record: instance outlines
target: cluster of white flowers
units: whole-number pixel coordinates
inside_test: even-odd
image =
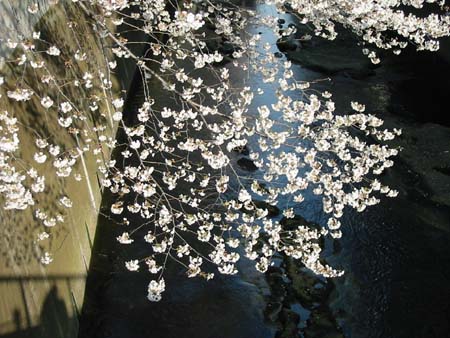
[[[156,302],[161,300],[162,298],[162,294],[165,290],[165,282],[163,278],[162,277],[159,281],[153,280],[149,283],[148,290],[148,299],[151,301]]]
[[[346,210],[362,211],[379,202],[381,196],[395,197],[397,192],[381,183],[376,177],[393,165],[392,159],[398,151],[383,143],[392,140],[401,131],[384,129],[382,120],[365,112],[365,105],[355,101],[349,104],[350,113],[337,113],[329,92],[309,91],[310,83],[296,79],[290,62],[282,62],[271,53],[261,55],[261,50],[270,50],[270,44],[261,45],[261,36],[246,29],[249,23],[268,25],[279,35],[276,18],[260,18],[251,10],[235,6],[232,2],[184,1],[173,8],[164,0],[74,0],[92,21],[105,45],[111,47],[111,55],[135,61],[142,76],[145,99],[132,126],[122,120],[125,101],[112,91],[112,78],[117,62],[107,58],[104,69],[88,68],[89,51],[80,49],[71,54],[61,45],[32,43],[28,40],[8,42],[9,48],[23,48],[23,56],[16,60],[18,67],[32,66],[33,74],[39,74],[38,88],[29,88],[20,83],[6,91],[8,100],[24,105],[35,101],[54,116],[57,127],[77,142],[71,149],[48,138],[38,137],[29,170],[15,168],[15,156],[19,149],[17,120],[5,111],[0,114],[0,188],[7,209],[23,209],[36,204],[35,195],[45,190],[45,177],[37,172],[43,168],[59,178],[82,178],[76,169],[87,153],[95,156],[100,184],[116,197],[109,208],[115,221],[128,227],[114,237],[123,245],[148,245],[148,255],[131,259],[124,264],[129,271],[137,271],[144,267],[154,276],[148,287],[148,300],[159,301],[165,289],[163,274],[169,257],[184,266],[188,277],[214,278],[213,267],[221,274],[235,274],[241,256],[253,260],[258,271],[265,272],[278,252],[293,257],[315,272],[331,278],[343,274],[321,261],[321,239],[326,236],[341,238],[341,218]],[[302,23],[313,22],[317,34],[331,38],[335,37],[334,24],[340,23],[354,30],[366,41],[382,48],[404,48],[406,41],[411,41],[421,49],[436,50],[438,37],[450,35],[448,15],[432,15],[422,19],[397,10],[400,4],[420,7],[424,1],[398,1],[292,0],[288,9],[282,0],[270,0],[281,11],[289,10],[300,16]],[[300,222],[293,226],[269,216],[269,207],[277,205],[280,196],[290,196],[295,203],[302,203],[309,193],[320,197],[328,220],[320,231]],[[79,78],[61,81],[45,64],[62,55],[70,57],[66,64],[83,64]],[[265,84],[273,86],[275,97],[272,103],[258,104],[265,90],[248,87],[247,77],[259,76]],[[129,41],[111,28],[123,25],[145,32],[149,41]],[[62,214],[50,215],[35,206],[35,216],[47,229],[65,220]],[[105,132],[118,121],[128,142],[120,145]],[[168,94],[160,99],[152,96],[147,86],[160,86]],[[295,209],[287,204],[282,212],[286,220],[295,221]],[[64,208],[71,208],[73,203],[67,196],[59,194],[56,202]],[[135,55],[131,46],[139,42],[146,46],[145,55]],[[103,150],[117,148],[119,156],[108,161]],[[69,86],[84,96],[81,101],[66,95]],[[53,258],[46,252],[40,261],[48,265]],[[46,231],[37,237],[41,241],[50,237]],[[235,157],[239,157],[247,163],[241,167]],[[368,56],[377,62],[376,55],[368,51]],[[89,120],[96,121],[96,127],[89,127]],[[33,36],[39,41],[41,35],[37,31]],[[388,35],[393,30],[400,38]],[[235,74],[246,74],[237,80]]]
[[[5,201],[4,209],[10,209],[23,210],[34,203],[31,191],[24,183],[27,175],[17,170],[14,164],[14,154],[19,150],[19,143],[17,119],[11,116],[7,111],[0,112],[0,192],[3,196]]]
[[[122,98],[111,94],[111,70],[115,64],[100,69],[96,61],[87,59],[90,50],[73,52],[65,42],[45,41],[38,30],[29,37],[18,35],[15,41],[9,39],[5,41],[0,38],[5,47],[11,49],[11,57],[4,59],[11,66],[2,68],[0,79],[0,188],[1,208],[8,210],[22,211],[34,216],[35,222],[47,230],[37,236],[38,248],[33,252],[42,252],[41,262],[46,265],[52,262],[51,252],[46,253],[44,247],[51,251],[51,241],[45,241],[53,235],[52,228],[64,222],[66,208],[72,208],[73,202],[68,196],[62,196],[66,179],[83,180],[79,172],[85,153],[92,153],[98,164],[103,163],[104,147],[113,148],[113,140],[105,136],[108,120],[114,111],[105,110],[106,103],[115,110],[120,105]],[[37,14],[39,8],[38,4],[33,4],[28,7],[29,14]],[[60,66],[71,67],[72,71],[61,77]],[[42,107],[44,112],[35,124],[33,114],[37,110],[41,113]],[[68,18],[67,27],[76,36],[73,24]],[[93,128],[88,122],[92,118],[100,124]],[[121,9],[123,2],[117,1],[113,3],[116,9]],[[86,68],[98,73],[97,78],[85,71]],[[53,197],[55,205],[49,208],[48,201]],[[102,59],[113,56],[106,52]],[[56,5],[58,1],[51,0],[49,4]],[[56,188],[56,182],[62,182],[61,187]],[[105,97],[97,95],[101,92]]]
[[[108,13],[115,11],[122,10],[129,7],[130,5],[130,1],[126,0],[98,0],[98,4]]]
[[[444,9],[446,0],[388,0],[384,1],[362,0],[347,1],[343,0],[290,0],[288,7],[284,0],[270,0],[270,2],[275,3],[280,11],[288,11],[298,15],[302,23],[312,23],[315,28],[315,34],[327,38],[334,39],[337,35],[335,29],[336,23],[350,29],[363,38],[364,42],[382,49],[390,49],[397,55],[409,44],[414,45],[417,50],[424,50],[435,51],[439,49],[439,38],[450,35],[450,15]],[[421,16],[413,13],[415,9],[425,8],[427,3],[436,4],[442,8],[441,14],[433,12]],[[365,47],[364,52],[374,64],[381,62],[374,52]]]
[[[298,259],[310,269],[327,277],[338,276],[342,273],[321,262],[319,241],[324,236],[341,237],[340,220],[346,206],[360,211],[379,202],[378,194],[393,196],[397,193],[371,177],[392,165],[391,157],[397,155],[397,150],[367,141],[365,137],[371,136],[380,141],[391,140],[395,133],[381,128],[383,122],[374,116],[363,114],[365,106],[357,102],[350,103],[354,113],[347,115],[335,114],[331,93],[325,92],[321,97],[304,92],[301,100],[290,99],[298,92],[306,90],[310,84],[295,80],[290,62],[279,63],[272,54],[256,58],[260,36],[242,34],[241,28],[254,13],[238,12],[231,7],[198,6],[196,14],[190,5],[171,16],[167,13],[157,18],[148,13],[148,6],[155,10],[155,2],[147,3],[144,20],[151,18],[151,26],[169,32],[175,27],[184,34],[170,33],[174,38],[167,41],[152,42],[151,49],[158,61],[148,58],[140,66],[143,73],[150,73],[181,102],[180,108],[168,106],[147,94],[145,101],[138,110],[138,124],[124,128],[129,141],[128,147],[120,154],[134,165],[123,165],[118,161],[109,166],[103,184],[119,198],[111,205],[111,212],[123,218],[123,223],[128,225],[131,214],[139,215],[149,226],[144,238],[149,245],[149,256],[126,262],[126,267],[133,271],[138,270],[140,261],[146,261],[151,274],[159,274],[149,287],[149,299],[157,301],[165,287],[162,276],[168,257],[177,257],[176,261],[185,266],[189,277],[199,276],[209,279],[215,276],[204,268],[207,264],[216,265],[220,274],[235,274],[242,255],[254,261],[257,269],[263,272],[270,266],[272,255],[281,252]],[[293,229],[286,228],[281,222],[267,219],[268,209],[258,206],[257,200],[276,205],[278,196],[289,195],[300,204],[308,190],[322,196],[324,213],[331,214],[326,227],[319,231],[301,223]],[[252,72],[262,75],[265,83],[274,83],[278,99],[270,106],[256,106],[256,115],[250,112],[256,95],[264,95],[263,91],[254,92],[248,86],[234,90],[229,74],[230,68],[249,70],[250,63]],[[246,146],[249,139],[254,139],[259,148],[251,149],[250,160],[261,174],[265,187],[257,180],[239,172],[232,158],[233,151]],[[209,37],[204,34],[221,37],[233,44],[232,65],[224,67],[216,64],[224,58],[214,50],[203,50]],[[133,244],[141,225],[136,224],[136,230],[122,233],[117,239],[122,244]],[[205,33],[202,21],[216,15],[214,33]],[[200,69],[218,77],[218,83],[206,85],[200,74]],[[125,44],[121,45],[123,56],[135,57]],[[287,219],[295,216],[293,208],[287,208],[283,213]],[[199,242],[209,244],[208,249],[198,247],[192,236]],[[160,65],[158,74],[151,67],[152,61]],[[166,9],[156,6],[162,14]]]

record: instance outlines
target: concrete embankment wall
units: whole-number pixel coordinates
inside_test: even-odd
[[[67,338],[76,337],[78,330],[78,314],[82,305],[86,277],[90,259],[91,243],[94,237],[101,195],[96,173],[97,165],[94,158],[86,153],[84,157],[85,167],[79,159],[72,171],[81,175],[81,181],[75,180],[73,176],[65,179],[50,175],[46,176],[46,189],[39,199],[39,207],[50,214],[62,212],[66,221],[46,230],[41,221],[37,220],[30,209],[23,211],[8,211],[3,209],[3,202],[0,198],[0,337]],[[34,165],[40,172],[51,173],[52,160],[40,165],[31,159],[36,149],[34,142],[36,135],[46,138],[51,143],[57,143],[64,149],[76,149],[78,142],[83,143],[83,134],[76,138],[58,125],[56,113],[42,108],[37,97],[23,104],[9,101],[5,91],[13,89],[18,81],[24,81],[27,87],[41,92],[42,86],[36,77],[28,77],[14,61],[21,53],[20,48],[12,49],[6,48],[4,43],[8,38],[15,42],[20,35],[29,38],[33,31],[40,30],[47,40],[64,48],[61,58],[47,63],[53,72],[62,76],[81,77],[87,70],[93,73],[105,70],[105,60],[101,42],[83,12],[71,1],[61,1],[54,5],[51,0],[0,0],[1,21],[0,26],[0,76],[4,76],[6,82],[1,88],[0,111],[6,110],[19,119],[21,148],[19,157]],[[114,92],[118,93],[129,88],[135,66],[121,62],[112,78]],[[77,49],[88,51],[88,60],[84,63],[70,62]],[[39,258],[45,249],[52,253],[54,262],[47,266],[41,265]],[[63,194],[73,200],[72,209],[64,209],[58,201]],[[82,99],[79,88],[75,91],[66,90],[65,94],[75,102]],[[44,230],[51,232],[51,239],[37,243],[37,235]],[[116,126],[111,124],[103,134],[108,137],[115,138]],[[40,5],[38,13],[31,15],[26,8],[33,3]],[[92,127],[99,121],[94,117],[87,120],[87,129]],[[105,146],[105,157],[110,156]],[[93,94],[90,90],[85,96]],[[98,113],[105,107],[100,106]],[[74,24],[70,28],[68,21]]]

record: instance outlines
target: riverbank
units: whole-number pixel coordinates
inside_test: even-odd
[[[61,214],[65,221],[53,227],[45,227],[30,209],[22,211],[0,209],[2,259],[0,266],[0,337],[67,338],[77,337],[78,331],[78,319],[83,301],[86,279],[101,198],[101,192],[96,175],[98,158],[87,151],[72,169],[79,177],[79,181],[73,177],[63,179],[55,176],[51,159],[41,165],[32,158],[37,148],[34,141],[38,136],[66,151],[74,152],[87,136],[81,133],[76,137],[58,124],[55,106],[59,105],[60,94],[50,86],[47,93],[55,102],[54,108],[47,110],[42,107],[39,96],[44,89],[40,77],[48,71],[60,75],[66,82],[62,90],[68,101],[75,102],[90,95],[105,96],[94,87],[89,90],[83,86],[72,88],[69,81],[82,79],[86,71],[93,70],[107,72],[104,49],[90,21],[74,2],[61,0],[58,4],[50,5],[48,1],[7,1],[0,4],[3,20],[0,30],[0,35],[3,40],[0,49],[0,74],[6,80],[1,89],[0,105],[2,110],[6,110],[19,120],[20,158],[35,167],[45,177],[46,191],[36,197],[40,208],[51,217]],[[61,48],[60,58],[43,56],[46,68],[33,69],[29,66],[18,63],[17,59],[23,52],[20,43],[14,48],[6,48],[6,39],[16,42],[23,38],[33,41],[31,37],[34,31],[41,31],[41,39],[34,39],[37,49],[41,48],[44,40]],[[130,84],[130,65],[119,59],[116,72],[111,74],[112,92],[117,95]],[[37,93],[26,103],[11,102],[5,92],[21,84]],[[87,118],[83,128],[90,131],[99,121],[98,111]],[[39,262],[45,250],[52,254],[53,261],[48,267]],[[117,125],[109,124],[103,132],[106,137],[114,137]],[[62,196],[68,196],[72,202],[72,209],[64,208],[59,201]],[[87,58],[84,62],[73,59],[78,49],[86,51]],[[45,230],[52,235],[48,240],[38,241],[38,235]],[[38,6],[34,16],[26,8],[34,3]],[[105,147],[103,155],[109,158],[109,150]],[[41,54],[36,54],[32,60],[38,62]],[[99,109],[104,110],[104,103],[99,102]]]

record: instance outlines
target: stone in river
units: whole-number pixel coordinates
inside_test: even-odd
[[[282,58],[283,56],[284,55],[280,52],[275,52],[274,55],[276,58]]]
[[[244,170],[251,171],[253,172],[254,171],[258,170],[258,168],[254,163],[253,161],[247,158],[240,158],[237,162],[238,166]]]
[[[267,217],[275,217],[279,215],[280,213],[280,209],[276,206],[270,204],[264,201],[254,200],[253,203],[257,208],[262,209],[267,209],[268,213]]]
[[[266,307],[265,311],[265,317],[269,320],[273,322],[276,322],[280,313],[282,309],[282,303],[278,302],[269,302]]]
[[[243,145],[245,146],[240,146],[233,149],[233,151],[243,155],[249,155],[249,149],[247,145]]]
[[[277,46],[280,51],[283,52],[295,51],[299,46],[299,42],[291,38],[287,37],[283,37],[279,39],[278,39],[276,43]]]

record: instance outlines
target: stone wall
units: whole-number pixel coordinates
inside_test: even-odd
[[[84,294],[85,280],[90,259],[91,243],[94,238],[101,195],[97,177],[95,159],[87,155],[73,168],[82,178],[80,182],[71,177],[64,180],[54,177],[46,177],[46,192],[39,202],[40,207],[53,213],[63,208],[58,202],[60,195],[66,195],[73,200],[73,208],[60,211],[65,213],[65,222],[49,230],[52,235],[50,241],[42,244],[37,242],[37,234],[44,230],[40,221],[35,218],[31,210],[19,211],[7,211],[0,208],[0,337],[67,338],[77,337],[78,327],[78,314],[81,308]],[[46,39],[63,46],[70,52],[66,56],[68,60],[78,47],[89,51],[89,58],[85,64],[70,64],[59,61],[49,62],[49,67],[58,74],[80,76],[86,71],[97,71],[105,68],[105,60],[101,44],[83,12],[71,1],[40,0],[0,0],[0,11],[2,19],[0,25],[0,74],[5,77],[6,83],[1,87],[0,110],[6,110],[16,116],[21,123],[20,136],[21,144],[20,157],[32,163],[32,157],[35,151],[34,140],[36,133],[50,140],[56,140],[67,149],[75,149],[83,136],[75,137],[57,125],[56,119],[36,101],[11,104],[4,92],[14,86],[21,76],[21,68],[12,62],[21,51],[5,48],[4,40],[17,40],[19,35],[29,38],[34,30],[41,30]],[[120,62],[112,81],[115,93],[128,89],[134,70],[134,65]],[[42,265],[39,260],[43,244],[53,254],[54,262],[47,266]],[[39,12],[31,16],[26,9],[30,3],[39,3]],[[28,87],[36,88],[41,85],[32,77],[24,79]],[[75,101],[82,99],[79,92],[68,90],[66,94]],[[103,134],[114,138],[117,125],[112,125]],[[87,121],[87,128],[93,127],[97,121],[95,117]],[[46,171],[51,169],[51,163],[41,165],[40,170]],[[75,23],[75,29],[68,27],[69,20]]]

